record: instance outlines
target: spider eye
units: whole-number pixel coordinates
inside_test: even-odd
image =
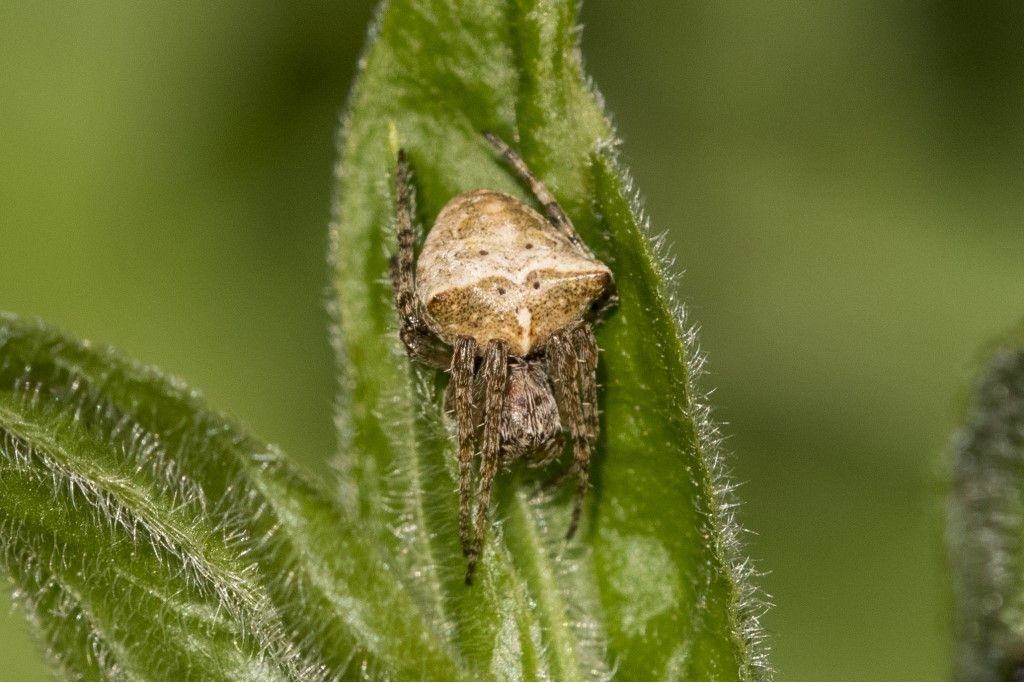
[[[504,288],[500,287],[498,287],[497,291],[499,295],[504,295],[506,291]]]
[[[540,288],[540,282],[535,280],[532,286],[535,290]]]

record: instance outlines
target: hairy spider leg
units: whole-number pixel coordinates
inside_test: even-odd
[[[575,473],[576,463],[579,459],[578,454],[580,446],[579,432],[583,423],[582,410],[579,399],[578,386],[579,365],[567,329],[552,336],[548,341],[545,359],[555,398],[564,428],[570,432],[574,457],[573,462],[567,470],[557,475],[547,482],[545,486],[558,486]]]
[[[577,351],[578,373],[582,422],[580,432],[580,447],[574,446],[574,464],[577,476],[577,489],[572,516],[566,539],[571,539],[579,526],[583,504],[588,487],[591,462],[600,427],[597,400],[597,367],[599,350],[591,325],[582,324],[570,331],[571,344]]]
[[[416,224],[413,218],[415,199],[414,189],[411,183],[411,173],[405,149],[398,151],[396,167],[396,209],[398,252],[390,261],[390,271],[396,307],[399,315],[401,326],[399,335],[410,356],[428,365],[441,369],[447,369],[451,361],[451,351],[427,326],[419,309],[419,303],[415,294],[414,261],[414,252],[416,237]]]
[[[500,435],[508,375],[508,345],[503,341],[491,340],[485,349],[481,371],[485,389],[483,421],[483,429],[477,498],[477,512],[474,531],[474,539],[468,555],[468,563],[465,581],[467,585],[471,585],[477,562],[482,549],[493,482],[501,463],[501,448]]]
[[[464,556],[469,557],[472,550],[472,537],[470,531],[472,472],[472,461],[475,450],[475,415],[473,390],[475,357],[477,345],[473,337],[458,337],[455,342],[450,371],[454,395],[454,411],[457,424],[459,479],[459,530]]]
[[[589,257],[593,255],[580,238],[567,215],[556,199],[537,176],[532,173],[522,158],[500,138],[491,132],[484,132],[483,136],[506,160],[523,180],[529,185],[532,193],[543,206],[550,222],[567,237],[573,246]]]
[[[574,536],[579,526],[583,503],[589,483],[590,466],[599,426],[597,407],[596,371],[598,356],[596,340],[589,325],[580,323],[553,336],[547,344],[547,359],[548,371],[562,418],[572,437],[573,447],[573,463],[567,471],[557,477],[553,483],[558,484],[572,476],[577,476],[577,486],[570,524],[566,534],[567,541]]]

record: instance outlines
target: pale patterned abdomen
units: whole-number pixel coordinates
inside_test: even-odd
[[[482,348],[490,339],[507,342],[513,355],[525,356],[545,342],[553,333],[582,318],[590,305],[601,296],[612,281],[611,271],[602,262],[582,254],[536,211],[508,194],[487,190],[478,190],[458,196],[444,207],[427,237],[418,261],[416,275],[417,292],[432,330],[449,344],[458,336],[472,336]]]

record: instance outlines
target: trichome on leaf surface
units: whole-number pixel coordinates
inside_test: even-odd
[[[748,563],[741,555],[715,429],[693,386],[699,359],[657,246],[640,215],[630,182],[614,158],[613,132],[582,70],[574,0],[395,0],[382,5],[343,126],[331,257],[335,276],[334,333],[340,372],[338,482],[332,487],[313,482],[277,451],[203,405],[198,395],[180,382],[40,324],[5,315],[0,321],[0,544],[18,596],[60,676],[161,679],[374,678],[420,679],[749,678],[768,674]],[[621,306],[598,333],[601,428],[582,525],[575,540],[563,542],[574,497],[515,472],[496,483],[492,528],[474,586],[466,587],[458,530],[456,458],[442,404],[445,373],[413,365],[401,351],[387,270],[394,234],[393,168],[398,146],[408,150],[416,175],[418,222],[429,225],[443,204],[460,192],[485,187],[533,201],[478,133],[490,129],[514,144],[567,210],[583,240],[615,272]]]
[[[954,665],[957,676],[964,680],[1018,680],[1024,672],[1024,547],[1020,541],[1024,520],[1022,493],[1024,489],[1024,325],[996,342],[976,380],[963,423],[953,436],[950,498],[948,504],[948,539],[954,598]]]

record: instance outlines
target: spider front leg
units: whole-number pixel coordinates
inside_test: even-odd
[[[472,471],[472,459],[475,451],[476,409],[474,398],[474,380],[475,358],[477,345],[473,337],[459,337],[455,343],[450,370],[453,399],[451,409],[457,422],[457,437],[459,476],[459,531],[464,555],[468,558],[473,548],[470,530]]]
[[[563,422],[570,432],[573,443],[573,462],[570,468],[558,481],[575,474],[577,478],[577,486],[570,524],[566,534],[566,540],[572,539],[580,523],[583,504],[589,484],[589,472],[594,448],[599,430],[596,375],[598,356],[598,347],[590,324],[580,323],[553,336],[548,342],[547,351],[548,369]]]
[[[481,372],[484,388],[483,428],[477,497],[477,511],[473,541],[468,553],[468,563],[465,581],[467,585],[471,584],[478,559],[480,555],[487,526],[487,515],[490,503],[493,482],[501,463],[501,428],[508,375],[508,346],[504,341],[491,340],[485,350]]]
[[[398,251],[390,262],[390,272],[395,302],[401,324],[400,337],[410,356],[424,363],[440,369],[448,368],[451,358],[451,351],[427,326],[420,312],[415,290],[414,265],[414,253],[416,233],[413,215],[415,199],[407,156],[404,149],[398,152],[396,167],[396,212]]]
[[[581,324],[571,331],[573,345],[578,351],[580,403],[582,422],[578,431],[581,443],[580,449],[574,452],[574,463],[577,473],[577,489],[572,518],[566,537],[571,540],[579,525],[584,498],[589,485],[589,474],[593,453],[600,427],[598,408],[597,383],[597,369],[599,350],[591,325]]]

